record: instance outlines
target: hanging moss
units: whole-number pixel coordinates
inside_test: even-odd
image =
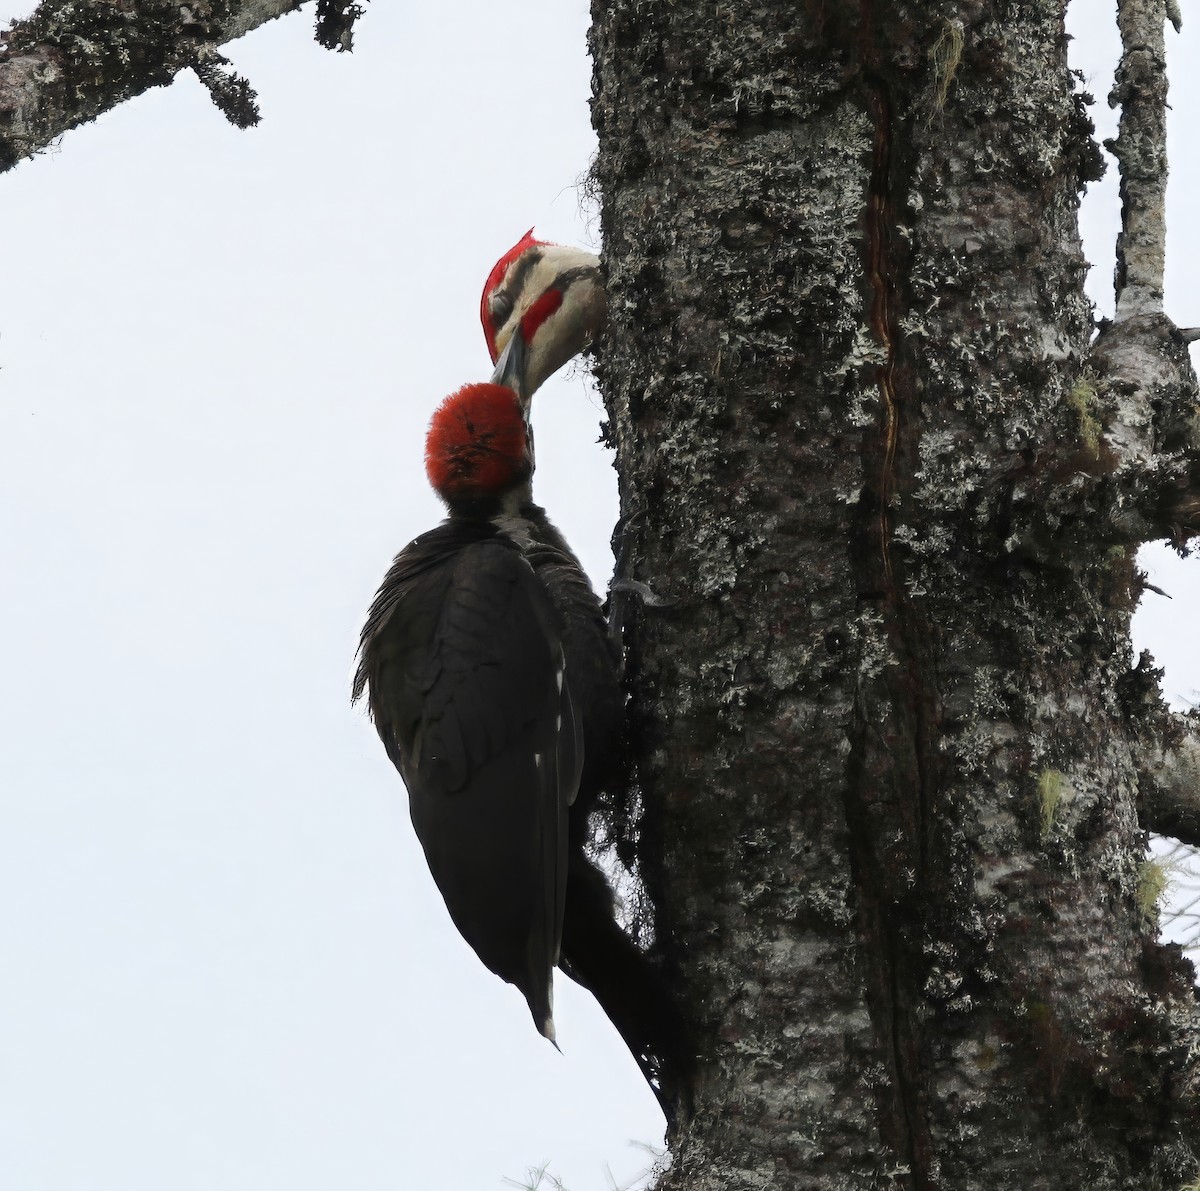
[[[956,74],[961,63],[965,41],[962,22],[958,19],[945,21],[937,39],[928,54],[933,62],[936,92],[935,103],[936,110],[941,111],[945,105]]]
[[[1066,400],[1076,419],[1079,436],[1089,453],[1094,454],[1099,450],[1102,427],[1094,412],[1097,395],[1095,387],[1087,378],[1081,377],[1068,392]]]
[[[1139,869],[1135,896],[1138,908],[1144,917],[1149,920],[1157,920],[1159,904],[1170,885],[1171,875],[1168,867],[1159,861],[1148,859],[1142,863]]]
[[[1040,816],[1041,837],[1046,838],[1051,834],[1059,810],[1067,790],[1067,783],[1064,775],[1059,770],[1049,769],[1043,771],[1038,779],[1037,788]]]

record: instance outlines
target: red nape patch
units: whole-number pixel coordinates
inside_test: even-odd
[[[499,353],[497,349],[495,337],[498,328],[492,324],[488,303],[489,298],[496,288],[500,286],[510,266],[528,248],[545,244],[545,242],[535,239],[532,226],[519,241],[501,257],[491,270],[483,290],[480,307],[480,318],[493,364],[498,359]]]
[[[427,475],[432,486],[444,499],[498,495],[528,477],[530,470],[525,419],[516,393],[507,387],[490,383],[466,384],[443,401],[432,417],[427,438],[425,457]]]
[[[543,292],[524,314],[521,320],[521,332],[526,344],[531,344],[540,326],[559,309],[563,301],[562,291],[556,288],[550,288]]]

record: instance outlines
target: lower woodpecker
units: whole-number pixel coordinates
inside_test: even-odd
[[[425,456],[427,476],[449,512],[442,524],[414,540],[396,557],[373,602],[362,632],[353,698],[366,694],[376,729],[408,789],[411,817],[430,869],[456,927],[487,968],[522,991],[539,1032],[553,1041],[552,974],[555,964],[595,994],[669,1114],[675,1099],[674,1019],[654,968],[616,921],[613,894],[603,873],[586,853],[589,814],[604,790],[627,779],[623,695],[618,658],[598,599],[568,544],[532,499],[533,448],[524,405],[511,389],[497,384],[471,384],[445,399],[431,421]]]

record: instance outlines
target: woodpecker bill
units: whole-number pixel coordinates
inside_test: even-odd
[[[531,228],[493,267],[484,288],[480,308],[481,321],[495,370],[492,381],[513,388],[527,405],[538,388],[556,370],[587,347],[606,323],[606,306],[598,257],[580,249],[538,241]]]
[[[532,453],[522,405],[513,391],[494,384],[467,385],[444,401],[432,419],[426,446],[426,473],[450,514],[442,524],[413,541],[396,558],[372,604],[362,635],[353,698],[367,694],[374,724],[409,793],[411,817],[435,881],[458,930],[488,968],[523,992],[539,1031],[553,1041],[552,974],[563,944],[564,914],[573,912],[584,929],[592,916],[602,913],[617,933],[608,884],[582,853],[590,788],[618,754],[623,712],[617,665],[598,601],[572,552],[531,498]],[[584,818],[571,827],[572,804],[579,804]],[[602,889],[591,888],[589,873],[599,878]]]

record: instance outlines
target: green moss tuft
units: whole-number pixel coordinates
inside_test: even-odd
[[[1097,391],[1091,381],[1081,377],[1067,395],[1067,404],[1076,416],[1078,432],[1083,443],[1089,452],[1094,454],[1099,450],[1101,426],[1093,411]]]
[[[1043,771],[1038,779],[1037,789],[1040,809],[1040,826],[1043,839],[1049,836],[1053,828],[1056,817],[1067,789],[1067,783],[1064,774],[1057,770],[1049,769]]]
[[[1170,884],[1171,875],[1168,866],[1154,860],[1146,860],[1139,866],[1138,881],[1135,897],[1139,909],[1146,919],[1153,919],[1157,917],[1159,901],[1167,890]]]

